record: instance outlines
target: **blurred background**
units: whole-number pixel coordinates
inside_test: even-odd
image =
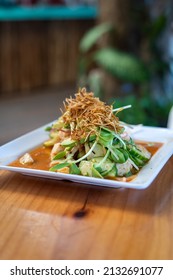
[[[111,0],[107,1],[101,0],[0,0],[0,145],[44,124],[57,118],[60,114],[60,108],[64,99],[74,94],[81,87],[85,87],[106,102],[116,107],[131,104],[133,108],[120,113],[119,117],[128,123],[167,127],[169,111],[173,105],[173,0]]]

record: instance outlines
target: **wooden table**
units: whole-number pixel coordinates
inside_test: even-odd
[[[65,181],[57,181],[31,177],[0,170],[0,259],[50,259],[116,259],[173,259],[173,156],[167,163],[151,186],[145,190],[119,189],[111,189],[78,184]]]

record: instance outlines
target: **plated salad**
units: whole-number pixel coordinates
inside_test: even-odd
[[[64,101],[64,109],[61,116],[52,126],[48,128],[49,132],[49,139],[43,144],[47,147],[50,147],[50,171],[55,172],[60,172],[80,175],[101,178],[107,178],[111,179],[124,178],[131,176],[136,173],[148,162],[151,157],[151,154],[143,145],[135,143],[127,132],[125,127],[116,114],[123,108],[117,109],[113,109],[113,106],[107,105],[98,98],[96,98],[92,92],[87,93],[85,87],[76,94],[74,98],[69,98]]]

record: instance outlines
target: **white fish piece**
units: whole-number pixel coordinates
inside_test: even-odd
[[[129,172],[130,172],[132,168],[132,164],[130,160],[128,159],[126,162],[122,163],[118,163],[116,164],[117,170],[118,177],[119,176],[123,176]]]
[[[25,164],[29,163],[33,163],[34,161],[30,154],[29,153],[25,153],[19,160],[20,163],[24,165]]]

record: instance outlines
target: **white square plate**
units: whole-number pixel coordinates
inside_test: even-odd
[[[119,187],[141,189],[147,188],[156,177],[162,168],[168,160],[173,154],[173,130],[168,129],[164,128],[152,127],[148,127],[142,126],[141,129],[132,135],[133,139],[152,142],[162,142],[163,144],[161,148],[156,152],[148,163],[144,166],[133,180],[129,182],[125,182],[112,180],[95,178],[77,175],[58,173],[47,171],[16,167],[8,166],[10,163],[18,158],[26,152],[42,144],[46,140],[48,139],[48,134],[45,130],[45,128],[53,123],[52,122],[20,137],[0,147],[0,169],[8,170],[10,171],[19,172],[23,174],[32,176],[49,178],[57,180],[67,180],[84,184],[89,184],[102,186],[107,187],[115,188]]]

